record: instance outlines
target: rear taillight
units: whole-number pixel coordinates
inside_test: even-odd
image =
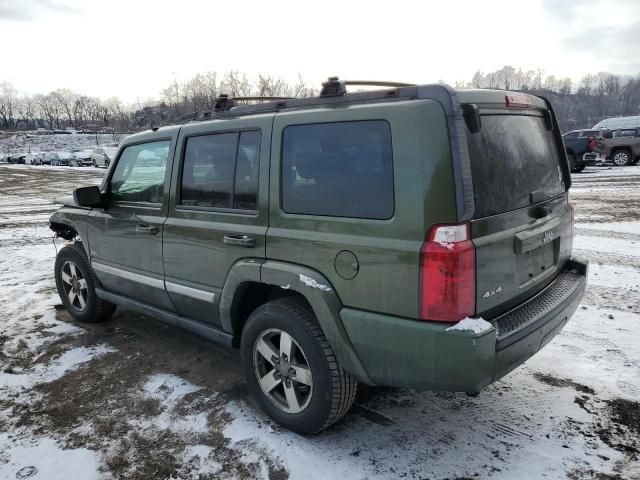
[[[591,152],[595,150],[597,145],[597,143],[595,137],[589,137],[588,140],[587,147],[587,151]]]
[[[475,310],[475,248],[470,239],[470,225],[466,223],[457,225],[437,225],[432,227],[427,234],[427,238],[421,249],[420,260],[420,315],[422,319],[427,320],[456,322],[466,317],[474,316]]]

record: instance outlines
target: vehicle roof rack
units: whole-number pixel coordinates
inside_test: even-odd
[[[195,112],[178,117],[179,122],[205,121],[220,118],[230,118],[253,114],[266,113],[292,108],[317,107],[330,104],[358,102],[373,102],[382,101],[397,97],[408,98],[417,96],[416,84],[400,82],[364,80],[341,80],[337,77],[330,77],[323,85],[319,96],[301,97],[275,96],[247,96],[231,97],[226,94],[220,94],[216,99],[213,109],[207,111]],[[347,86],[365,86],[384,87],[384,90],[370,90],[354,92],[347,92]]]
[[[347,91],[346,86],[375,86],[396,88],[417,86],[415,84],[400,82],[381,81],[361,80],[341,80],[337,77],[329,77],[327,81],[322,83],[322,89],[320,93],[321,97],[346,95]]]

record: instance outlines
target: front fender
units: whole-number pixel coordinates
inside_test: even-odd
[[[303,266],[278,261],[244,260],[235,264],[227,278],[220,300],[220,312],[223,329],[232,333],[231,308],[237,287],[242,283],[248,281],[257,282],[277,286],[286,290],[292,290],[302,295],[311,306],[322,329],[338,360],[344,369],[362,383],[373,384],[354,349],[341,321],[340,312],[342,304],[332,285],[321,273]]]
[[[75,230],[82,241],[86,254],[90,257],[90,253],[87,232],[88,232],[86,218],[92,210],[88,209],[68,207],[64,206],[53,213],[49,219],[50,223],[50,228],[55,231],[53,224],[59,224],[67,226]]]

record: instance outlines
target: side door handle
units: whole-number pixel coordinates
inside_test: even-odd
[[[136,226],[136,232],[139,233],[143,233],[152,235],[156,235],[159,231],[158,227],[154,226],[139,224],[137,225]]]
[[[239,246],[249,248],[255,247],[255,238],[247,235],[237,234],[230,234],[228,235],[224,235],[224,243],[230,245]]]

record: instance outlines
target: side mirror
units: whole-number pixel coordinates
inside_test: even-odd
[[[89,186],[75,189],[73,193],[73,197],[75,202],[78,206],[85,207],[104,207],[104,202],[101,196],[100,189],[96,186]]]

